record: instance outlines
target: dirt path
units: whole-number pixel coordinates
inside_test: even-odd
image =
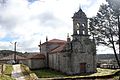
[[[25,80],[25,78],[21,70],[20,64],[15,64],[17,65],[13,65],[13,68],[12,77],[16,79],[17,80]]]

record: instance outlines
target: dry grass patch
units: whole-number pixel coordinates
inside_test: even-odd
[[[3,74],[10,76],[11,76],[11,74],[13,70],[13,69],[12,65],[8,64],[3,64]]]
[[[15,80],[15,79],[7,75],[0,74],[0,80]]]
[[[30,68],[25,65],[21,64],[21,69],[24,76],[26,80],[34,80],[38,79],[38,78],[35,73],[34,73],[29,69]]]

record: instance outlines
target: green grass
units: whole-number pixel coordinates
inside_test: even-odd
[[[4,67],[3,71],[4,70],[2,74],[0,74],[0,80],[16,80],[12,78],[11,75],[13,69],[12,65],[8,64],[3,64],[3,69]]]
[[[25,76],[26,80],[30,80],[32,77],[33,79],[34,80],[35,77],[36,79],[36,75],[40,78],[59,78],[57,77],[61,78],[65,78],[63,79],[70,78],[76,78],[91,77],[97,77],[102,76],[113,75],[117,72],[119,72],[119,74],[115,75],[116,76],[112,79],[114,80],[118,80],[120,76],[120,69],[114,70],[116,69],[102,69],[98,68],[97,71],[97,73],[91,74],[80,75],[72,76],[68,76],[60,72],[52,71],[54,70],[43,69],[30,71],[30,70],[27,66],[23,65],[21,65],[21,68],[23,73],[22,74],[26,76],[26,78]],[[2,75],[0,75],[0,80],[14,80],[14,79],[10,77],[13,69],[12,65],[6,64],[4,64],[4,68],[5,68]]]
[[[50,70],[45,69],[37,70],[33,70],[34,73],[40,78],[51,78],[55,77],[55,78],[59,77],[60,79],[60,77],[65,78],[78,78],[91,77],[95,77],[104,76],[113,75],[117,72],[119,71],[120,73],[120,69],[116,70],[112,69],[102,69],[98,68],[97,71],[97,73],[89,74],[80,75],[72,76],[68,76],[60,72],[58,72]],[[117,80],[119,78],[120,74],[119,75],[114,77],[114,78],[118,78],[114,80]]]
[[[13,69],[12,65],[8,64],[4,64],[5,71],[4,69],[3,74],[11,76],[12,71]]]
[[[9,76],[0,74],[0,80],[16,80],[14,79]]]
[[[28,69],[30,68],[25,65],[21,64],[21,69],[24,75],[29,75],[27,74],[31,73],[30,69]]]
[[[116,80],[120,80],[120,70],[119,73],[116,75],[115,75],[113,79]]]
[[[62,77],[66,76],[66,75],[60,72],[58,72],[51,70],[45,69],[41,69],[39,70],[33,70],[34,73],[40,78],[45,78],[58,77]]]

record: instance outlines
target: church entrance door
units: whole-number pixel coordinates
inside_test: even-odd
[[[80,63],[80,73],[86,73],[86,63]]]

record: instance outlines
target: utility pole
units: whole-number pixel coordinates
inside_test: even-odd
[[[16,64],[16,46],[17,42],[15,42],[14,45],[14,60]]]
[[[39,44],[40,50],[39,48],[41,54],[41,39],[40,41],[40,46]]]

